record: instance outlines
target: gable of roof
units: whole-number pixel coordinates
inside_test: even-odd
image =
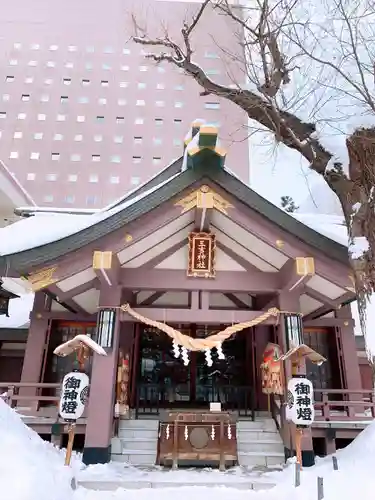
[[[269,220],[275,225],[328,256],[348,265],[348,255],[347,248],[307,226],[261,196],[225,169],[224,164],[225,155],[216,145],[211,137],[206,141],[196,136],[186,147],[184,158],[177,160],[148,182],[102,213],[100,217],[96,214],[88,217],[81,228],[57,240],[25,250],[0,256],[0,270],[11,268],[20,272],[26,272],[32,268],[53,261],[66,254],[78,250],[119,229],[158,207],[199,181],[210,180],[255,212]]]

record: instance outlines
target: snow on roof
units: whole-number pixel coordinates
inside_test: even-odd
[[[77,233],[102,221],[136,203],[172,180],[180,174],[180,172],[150,189],[140,194],[107,211],[88,215],[58,214],[45,214],[41,213],[14,223],[4,228],[0,229],[0,255],[8,255],[47,244],[64,238],[73,234]]]
[[[34,293],[32,293],[27,282],[24,280],[17,278],[9,278],[3,277],[1,279],[3,288],[19,296],[19,298],[10,299],[8,309],[9,317],[0,314],[0,328],[28,328],[30,313],[33,307],[34,299]]]

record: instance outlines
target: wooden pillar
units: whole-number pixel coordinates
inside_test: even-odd
[[[113,433],[113,424],[117,368],[120,328],[119,313],[116,317],[112,348],[107,350],[107,356],[101,356],[94,353],[90,386],[90,392],[88,405],[86,431],[83,458],[84,464],[106,463],[110,461],[111,451],[111,440]],[[112,307],[117,307],[121,305],[121,287],[113,286],[105,286],[102,284],[99,301],[99,306]]]
[[[48,330],[48,319],[43,316],[47,309],[46,295],[42,292],[37,292],[35,295],[32,313],[33,313],[29,328],[26,346],[21,377],[21,383],[39,383],[40,379],[46,345],[46,338]],[[19,392],[22,395],[28,395],[35,396],[39,393],[37,388],[21,388]],[[35,399],[28,401],[23,401],[17,406],[31,406],[37,408],[37,402]]]
[[[314,465],[315,461],[315,457],[313,449],[312,434],[311,428],[306,428],[303,432],[301,445],[302,451],[302,466],[307,467]],[[300,310],[299,295],[299,291],[289,292],[284,291],[279,294],[278,306],[280,310],[285,311],[298,313]],[[285,454],[287,458],[295,454],[295,425],[284,421],[284,428],[281,432],[284,443]],[[278,337],[280,340],[282,350],[285,352],[287,343],[285,326],[283,316],[281,316],[278,328]],[[291,363],[287,362],[285,367],[286,383],[287,384],[292,375]],[[299,374],[306,374],[306,366],[305,362],[302,362],[299,367]]]

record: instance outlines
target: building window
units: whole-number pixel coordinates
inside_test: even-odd
[[[129,55],[131,53],[130,49],[126,48],[125,47],[122,51],[123,54],[125,55]]]
[[[53,173],[51,173],[46,175],[46,180],[50,182],[53,182],[57,180],[57,174]]]
[[[131,177],[131,185],[139,185],[140,183],[140,178],[138,177]]]
[[[60,153],[52,153],[51,156],[51,160],[55,161],[59,161],[60,159]]]
[[[30,157],[30,159],[34,160],[38,160],[40,156],[40,153],[38,152],[31,152]]]
[[[121,88],[127,88],[129,84],[130,83],[126,82],[122,81],[122,83],[121,81],[119,85],[120,87]]]
[[[19,139],[22,138],[22,134],[23,136],[22,132],[18,131],[14,132],[13,138],[15,139]]]
[[[22,46],[21,43],[14,43],[13,46],[14,49],[19,50],[20,50]]]
[[[101,157],[99,156],[101,155],[92,155],[92,161],[95,162],[100,162]]]
[[[63,81],[64,85],[65,85],[69,86],[71,83],[71,78],[64,78]]]
[[[110,179],[110,183],[113,184],[119,184],[120,180],[118,176],[111,176]]]
[[[135,120],[135,124],[138,125],[143,125],[144,123],[144,119],[139,117],[140,118],[136,118]]]
[[[34,181],[36,177],[36,174],[34,173],[28,173],[27,176],[27,180],[30,181]]]
[[[37,61],[33,60],[31,60],[30,62],[29,60],[28,66],[32,67],[36,67],[37,65]]]
[[[90,174],[89,181],[91,183],[97,183],[98,181],[98,175],[94,174],[92,174],[91,176]]]
[[[10,95],[8,94],[3,94],[2,98],[3,102],[4,100],[5,102],[10,100]]]
[[[25,79],[25,83],[28,84],[32,83],[33,81],[33,77],[26,77]]]
[[[158,127],[159,126],[163,125],[163,119],[159,118],[158,118],[155,119],[155,123]]]
[[[140,66],[139,69],[141,72],[146,72],[148,69],[148,67],[146,66]]]
[[[184,86],[182,85],[176,85],[174,88],[174,90],[178,91],[182,91],[184,90]]]
[[[176,125],[180,125],[182,124],[182,120],[180,119],[174,119],[174,124]]]
[[[104,87],[108,87],[109,85],[109,81],[105,80],[101,80],[101,86]]]
[[[105,70],[111,70],[111,66],[105,63],[102,64],[102,69]]]
[[[156,101],[155,104],[157,107],[164,107],[165,103],[164,101]]]
[[[58,114],[57,117],[57,121],[65,121],[66,119],[66,115],[60,114]]]
[[[107,103],[107,99],[105,98],[99,98],[98,100],[98,104],[101,105],[105,105]]]
[[[46,195],[43,197],[43,201],[48,203],[53,201],[54,198],[53,195]]]
[[[78,116],[77,117],[77,122],[81,123],[85,121],[85,116],[81,115],[80,115]]]
[[[146,83],[141,82],[139,83],[138,84],[138,89],[145,89],[146,87]]]
[[[157,71],[160,73],[165,73],[165,68],[159,65],[157,68]]]
[[[63,135],[61,134],[54,134],[54,135],[53,139],[57,141],[59,141],[63,140]]]
[[[153,160],[152,161],[154,165],[156,164],[160,164],[161,162],[161,157],[153,157]]]
[[[86,197],[86,205],[96,205],[98,201],[98,198],[95,196],[94,196],[91,195]]]
[[[38,121],[45,121],[46,119],[46,115],[44,114],[38,114],[37,117]]]
[[[9,61],[9,65],[12,66],[16,66],[18,63],[19,62],[15,59],[13,59]]]
[[[39,133],[34,133],[34,140],[42,140],[43,138],[43,133],[41,132],[37,132]]]
[[[104,49],[104,53],[106,54],[110,54],[114,52],[114,49],[111,47],[105,47]]]
[[[65,68],[70,69],[72,69],[74,66],[73,62],[68,62],[65,64]]]
[[[47,85],[51,85],[53,82],[54,81],[50,78],[49,78],[45,80],[45,84]]]
[[[94,141],[97,142],[101,142],[103,138],[103,136],[101,135],[95,135],[94,137]]]
[[[74,162],[79,162],[81,160],[81,156],[78,154],[72,154],[70,157],[71,161]]]
[[[65,195],[65,203],[69,204],[73,204],[75,201],[75,196],[71,195],[67,195],[66,197]]]
[[[41,102],[48,102],[49,100],[49,95],[45,95],[45,94],[41,96],[40,99]]]
[[[220,103],[216,102],[206,102],[205,105],[205,109],[209,109],[214,110],[220,109]]]
[[[19,153],[17,152],[13,152],[15,151],[11,152],[10,153],[9,158],[12,159],[17,159],[19,157]]]
[[[88,70],[92,70],[93,68],[93,64],[89,62],[85,63],[85,69]]]
[[[68,181],[71,182],[77,182],[78,178],[78,175],[76,174],[70,174],[68,177]]]
[[[52,68],[56,66],[56,63],[53,61],[48,61],[46,64],[47,67]]]
[[[182,140],[178,138],[177,138],[173,140],[173,145],[176,146],[182,146]]]
[[[85,104],[89,102],[89,101],[88,97],[80,97],[79,96],[78,101],[81,104]]]
[[[114,138],[114,142],[119,144],[123,142],[123,136],[115,136]]]
[[[120,116],[117,116],[116,119],[116,123],[118,124],[123,123],[125,122],[125,118]]]
[[[31,46],[31,50],[38,50],[40,49],[40,45],[38,44],[32,44]]]
[[[7,77],[6,75],[6,82],[9,83],[13,82],[15,78],[16,77],[12,76],[8,75]]]
[[[6,112],[0,112],[0,119],[5,119],[7,115],[6,116]]]
[[[156,85],[156,89],[159,90],[163,90],[165,89],[165,85],[163,83],[159,83]]]
[[[137,144],[142,144],[143,140],[143,138],[141,137],[134,137],[134,143]]]
[[[82,134],[78,134],[74,136],[74,141],[79,142],[83,140],[83,136]]]
[[[217,53],[208,51],[205,51],[204,57],[210,59],[218,59],[219,57],[219,55]]]
[[[82,79],[82,86],[86,86],[90,85],[90,80],[88,79]]]
[[[129,71],[129,66],[125,65],[121,65],[120,69],[123,71]]]
[[[118,104],[119,106],[123,106],[126,105],[127,101],[125,99],[121,98],[119,99],[118,100]]]
[[[18,119],[21,120],[25,120],[26,118],[26,113],[19,113],[18,115]]]
[[[177,108],[182,108],[183,106],[183,102],[176,101],[174,107]]]
[[[94,46],[90,46],[86,47],[86,52],[89,53],[94,53],[94,50],[95,52]]]
[[[145,101],[143,100],[137,100],[136,103],[137,106],[145,106]]]
[[[54,51],[58,50],[58,46],[56,45],[51,45],[49,48],[50,51]]]
[[[99,115],[96,117],[96,121],[100,123],[104,122],[104,116]]]
[[[138,164],[141,163],[141,156],[133,156],[133,162],[134,164]]]
[[[110,161],[113,163],[120,163],[121,161],[121,157],[117,155],[113,155],[110,157]]]
[[[77,46],[71,45],[69,46],[68,47],[68,51],[71,52],[76,52],[77,50]]]
[[[162,143],[162,139],[160,138],[153,138],[153,144],[156,145],[161,145]]]

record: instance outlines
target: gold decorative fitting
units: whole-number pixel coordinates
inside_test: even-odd
[[[227,210],[230,208],[233,208],[233,205],[216,192],[206,185],[202,185],[202,186],[185,197],[179,200],[175,205],[182,207],[182,214],[194,208],[214,208],[222,213],[226,215],[228,214]],[[197,204],[202,203],[206,203],[210,204],[212,201],[212,206],[208,207],[201,207]]]
[[[298,276],[313,276],[315,273],[315,262],[313,257],[298,257],[294,260],[296,260],[296,272]]]
[[[276,246],[279,248],[283,248],[284,244],[284,241],[278,239],[277,241],[276,239]]]
[[[93,261],[92,266],[94,270],[101,269],[105,269],[107,270],[112,268],[113,258],[113,252],[111,251],[107,251],[103,252],[99,251],[94,251],[93,257]]]
[[[133,239],[132,235],[130,234],[126,234],[125,237],[125,241],[128,243],[132,241]]]
[[[43,269],[42,270],[32,273],[28,276],[27,275],[27,280],[30,284],[33,292],[38,291],[48,286],[57,282],[57,278],[53,276],[57,268],[58,267],[53,267],[49,268]]]
[[[348,326],[349,324],[349,322],[348,321],[344,321],[344,326]]]

